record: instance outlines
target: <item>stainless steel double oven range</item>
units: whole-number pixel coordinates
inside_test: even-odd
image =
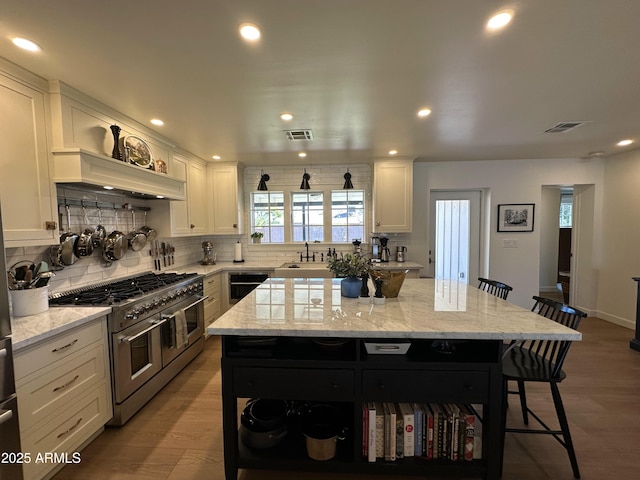
[[[203,276],[196,274],[148,273],[50,296],[50,305],[82,306],[111,306],[112,310],[107,319],[110,339],[111,373],[114,404],[114,416],[108,425],[120,426],[126,422],[192,360],[202,351],[204,340],[204,311]]]

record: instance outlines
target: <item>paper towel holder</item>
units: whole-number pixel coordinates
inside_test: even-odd
[[[244,259],[242,257],[241,242],[238,240],[236,244],[236,247],[238,247],[235,252],[233,263],[243,263],[244,261]],[[238,257],[237,252],[238,254],[238,248],[240,253],[239,257],[241,258],[235,258],[236,257]]]

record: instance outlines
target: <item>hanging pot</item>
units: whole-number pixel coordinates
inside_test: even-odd
[[[75,252],[76,251],[76,247],[79,237],[78,235],[70,231],[70,223],[71,221],[69,205],[65,204],[65,208],[67,216],[67,231],[60,236],[60,244],[56,253],[57,262],[62,265],[66,265],[67,266],[72,265],[79,259]]]
[[[157,234],[156,230],[146,225],[147,212],[145,209],[144,214],[144,219],[145,225],[140,228],[139,231],[143,233],[146,237],[148,242],[152,242],[156,239],[157,235]]]
[[[83,231],[79,236],[78,240],[76,244],[75,252],[78,257],[84,257],[89,256],[92,254],[94,246],[93,244],[92,237],[94,230],[87,225],[89,224],[86,211],[86,208],[83,204],[82,207],[85,227]]]
[[[123,258],[126,253],[128,246],[128,242],[125,234],[118,230],[118,218],[117,209],[114,208],[115,216],[115,230],[110,233],[106,238],[104,242],[102,255],[105,262],[110,263]]]
[[[105,239],[107,235],[107,232],[105,228],[102,224],[103,223],[102,218],[101,208],[97,205],[99,224],[95,229],[92,235],[92,240],[93,246],[97,248],[101,248]]]
[[[129,248],[134,251],[139,251],[143,249],[147,242],[147,237],[142,231],[136,230],[135,221],[135,210],[131,209],[132,217],[133,230],[127,234],[127,239]]]

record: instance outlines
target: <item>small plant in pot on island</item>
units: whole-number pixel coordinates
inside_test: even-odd
[[[255,244],[256,243],[261,243],[261,240],[264,235],[262,232],[253,232],[251,235],[252,242]]]
[[[338,278],[343,278],[341,285],[341,292],[342,296],[353,298],[357,298],[360,293],[362,285],[362,275],[368,272],[369,266],[367,260],[360,255],[352,253],[347,253],[330,259],[328,266],[330,271]]]

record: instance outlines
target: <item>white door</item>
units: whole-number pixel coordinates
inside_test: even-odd
[[[432,191],[430,195],[430,223],[429,276],[436,278],[456,279],[466,283],[475,283],[479,275],[480,252],[481,191]]]

